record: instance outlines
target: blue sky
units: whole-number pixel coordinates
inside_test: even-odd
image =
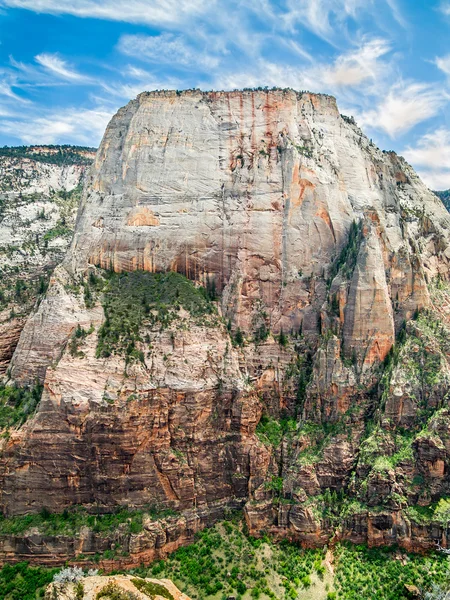
[[[268,85],[335,94],[342,113],[354,116],[365,132],[383,149],[393,149],[405,156],[432,189],[450,189],[450,0],[43,0],[0,0],[0,144],[67,143],[97,146],[108,121],[117,109],[143,90],[170,88],[228,89]]]

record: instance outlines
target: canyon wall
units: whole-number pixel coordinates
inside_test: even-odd
[[[131,508],[154,504],[179,510],[205,510],[217,503],[247,502],[246,517],[252,533],[268,530],[309,544],[323,543],[332,535],[412,545],[419,518],[405,511],[416,502],[432,507],[449,488],[450,451],[444,417],[449,366],[447,339],[450,217],[439,199],[425,187],[411,167],[394,153],[379,151],[349,117],[340,116],[334,97],[285,90],[231,92],[143,92],[115,115],[108,127],[85,185],[70,251],[52,276],[48,292],[24,327],[10,367],[11,381],[25,386],[41,380],[45,388],[35,416],[1,440],[0,507],[9,516],[48,509],[57,512],[76,504],[106,511],[125,505]],[[128,324],[137,307],[134,295],[114,314],[115,299],[134,271],[147,271],[135,285],[150,290],[156,281],[149,274],[172,271],[191,280],[191,294],[203,287],[210,307],[200,316],[177,296],[171,299],[175,311],[162,314],[160,304],[148,305],[147,291],[140,298],[145,314],[133,330]],[[377,512],[384,514],[386,536],[373,534]],[[122,325],[135,336],[126,349],[119,346]],[[420,546],[430,544],[439,525],[430,525]],[[104,339],[117,326],[113,345],[105,352]],[[329,504],[342,508],[342,515],[326,515]],[[338,502],[327,499],[329,493],[340,494]]]

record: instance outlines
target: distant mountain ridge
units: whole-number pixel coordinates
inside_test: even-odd
[[[450,211],[450,189],[442,191],[434,191],[434,192],[441,200],[446,208]]]
[[[0,157],[19,158],[26,158],[43,163],[62,165],[91,164],[96,152],[96,148],[80,146],[66,145],[35,145],[33,146],[4,146],[0,148]]]
[[[76,213],[86,172],[95,157],[95,149],[68,145],[35,145],[37,146],[0,147],[0,374],[4,371],[17,342],[25,318],[31,310],[37,298],[45,291],[48,280],[55,265],[60,262],[65,253],[72,236]]]

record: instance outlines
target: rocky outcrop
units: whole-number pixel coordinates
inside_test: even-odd
[[[430,328],[437,334],[435,312],[446,314],[445,286],[449,276],[450,215],[401,157],[378,150],[350,120],[339,115],[334,98],[286,90],[232,92],[145,92],[118,112],[108,127],[85,186],[71,249],[54,274],[46,297],[25,325],[11,364],[11,380],[23,384],[44,382],[43,398],[34,417],[2,440],[0,508],[8,515],[63,509],[75,504],[109,511],[118,506],[141,507],[153,502],[177,510],[213,510],[214,502],[245,502],[250,531],[266,530],[314,545],[338,534],[333,504],[344,509],[341,496],[348,493],[363,509],[350,512],[349,539],[362,527],[367,540],[388,540],[395,537],[399,509],[418,500],[417,476],[426,480],[430,503],[448,488],[448,459],[442,430],[419,436],[421,424],[443,406],[449,352],[441,332],[438,347],[431,348]],[[137,321],[134,296],[114,316],[111,311],[111,273],[178,271],[211,300],[210,311],[200,317],[189,312],[176,295],[149,305],[152,282],[138,301],[145,316]],[[384,463],[373,432],[382,426],[392,437]],[[256,428],[262,415],[277,422],[262,441]],[[387,514],[386,534],[377,534],[375,504]],[[400,428],[416,428],[414,439],[404,442]],[[421,373],[426,363],[440,373],[426,380]],[[114,324],[114,339],[105,353],[102,343]],[[126,346],[118,348],[123,325],[129,336]],[[339,494],[339,502],[325,501],[327,494]],[[413,353],[414,337],[420,351]]]
[[[134,577],[126,575],[102,576],[95,575],[84,577],[75,583],[50,583],[45,592],[45,600],[95,600],[100,597],[109,598],[113,596],[133,600],[182,600],[189,600],[188,596],[183,593],[168,579],[159,580],[155,579]]]
[[[117,528],[106,532],[99,532],[93,527],[84,526],[74,534],[62,533],[58,535],[45,533],[36,528],[29,528],[23,535],[4,534],[0,536],[0,561],[5,562],[27,561],[33,564],[53,566],[69,561],[85,568],[95,559],[99,568],[109,571],[113,569],[129,569],[154,560],[164,559],[168,553],[195,541],[195,535],[206,527],[210,527],[218,521],[226,519],[232,511],[243,509],[243,500],[215,501],[207,506],[181,511],[175,516],[156,518],[144,513],[141,531],[131,533],[125,522]],[[113,548],[120,548],[120,552],[115,552],[113,558],[106,555]]]
[[[374,228],[370,224],[364,226],[363,238],[356,263],[345,308],[343,335],[344,353],[350,358],[354,353],[364,367],[384,360],[395,341],[395,335],[392,304],[388,289],[384,264],[378,237]]]

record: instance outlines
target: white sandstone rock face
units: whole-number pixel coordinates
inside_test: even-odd
[[[220,293],[223,316],[247,332],[253,332],[263,322],[272,332],[299,330],[316,337],[321,333],[321,309],[327,301],[330,269],[347,240],[351,222],[364,220],[366,232],[351,286],[343,296],[341,311],[345,323],[344,350],[368,365],[385,357],[394,340],[394,324],[429,302],[425,283],[437,274],[448,276],[450,215],[401,157],[379,151],[349,119],[340,116],[334,97],[278,90],[235,92],[144,92],[117,113],[109,124],[88,179],[78,216],[72,245],[63,265],[72,275],[85,272],[89,263],[114,270],[178,271],[201,283],[213,282]],[[47,326],[42,310],[35,323],[30,324],[14,358],[15,374],[27,377],[27,365],[23,347],[39,337],[39,327]],[[374,267],[375,274],[364,272]]]
[[[446,238],[450,220],[443,206],[400,157],[376,149],[357,127],[340,117],[334,98],[290,91],[210,93],[191,92],[144,93],[118,112],[107,129],[80,209],[74,243],[66,265],[82,270],[88,262],[117,270],[177,270],[196,280],[214,279],[222,292],[224,309],[242,327],[249,330],[261,301],[266,308],[272,330],[297,328],[314,299],[304,280],[310,276],[320,278],[345,240],[351,221],[369,213],[376,216],[387,268],[394,255],[411,253],[409,240],[419,237],[422,212],[431,219],[437,235]],[[433,243],[423,246],[424,271],[431,276],[437,272]],[[444,251],[446,261],[450,250]]]
[[[182,510],[249,497],[257,489],[265,498],[267,477],[273,472],[275,456],[254,434],[263,411],[278,416],[284,409],[310,420],[335,421],[353,406],[362,413],[378,370],[369,368],[383,360],[395,341],[395,329],[416,310],[431,303],[427,285],[436,274],[448,280],[450,217],[438,198],[428,190],[401,157],[378,150],[350,120],[341,116],[332,97],[278,90],[219,93],[183,92],[144,93],[118,112],[109,124],[85,187],[71,247],[53,277],[45,298],[25,325],[12,361],[11,378],[20,384],[45,383],[42,399],[35,416],[13,434],[4,448],[0,468],[2,510],[6,515],[38,511],[44,506],[56,512],[74,504],[111,506],[152,502]],[[84,292],[97,267],[119,270],[177,271],[220,293],[215,324],[197,322],[181,311],[169,326],[142,324],[134,348],[140,358],[128,365],[124,353],[101,354],[97,344],[101,326],[106,323],[100,292],[88,303]],[[343,437],[336,454],[329,450],[322,468],[293,480],[298,488],[337,488],[350,467],[355,451]],[[73,352],[77,324],[86,330]],[[125,309],[119,314],[124,323],[129,315]],[[238,327],[246,339],[238,341]]]

